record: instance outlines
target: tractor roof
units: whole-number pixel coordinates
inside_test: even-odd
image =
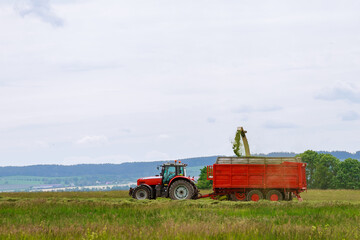
[[[188,165],[177,161],[173,162],[168,162],[163,164],[162,166],[186,166]]]

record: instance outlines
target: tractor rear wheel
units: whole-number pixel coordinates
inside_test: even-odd
[[[194,188],[190,182],[182,180],[178,180],[172,184],[169,191],[169,195],[172,200],[179,200],[190,199],[193,197],[194,193]]]
[[[251,190],[247,195],[247,200],[250,201],[258,201],[262,199],[263,199],[263,193],[261,191],[257,190]]]
[[[235,201],[245,201],[246,199],[246,194],[243,192],[236,192],[229,195],[230,200]]]
[[[281,192],[277,190],[270,190],[266,195],[266,199],[270,201],[281,201],[283,200],[283,196]]]
[[[144,186],[139,185],[141,186],[136,187],[133,192],[132,197],[138,200],[141,200],[150,199],[150,191],[148,187]]]

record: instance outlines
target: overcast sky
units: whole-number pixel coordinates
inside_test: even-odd
[[[238,126],[246,128],[252,154],[279,151],[303,152],[308,149],[319,150],[343,150],[353,152],[360,150],[360,1],[245,1],[233,0],[221,1],[201,0],[197,1],[105,0],[100,1],[90,0],[0,0],[0,165],[67,164],[162,160],[213,155],[232,155],[231,141]]]

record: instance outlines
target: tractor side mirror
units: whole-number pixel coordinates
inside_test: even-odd
[[[161,167],[157,166],[157,170],[160,170],[160,168]]]

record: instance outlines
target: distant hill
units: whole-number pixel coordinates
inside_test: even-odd
[[[169,161],[156,161],[154,162],[131,162],[119,164],[89,164],[67,165],[36,165],[17,167],[13,166],[5,167],[0,167],[0,177],[9,176],[25,176],[48,177],[68,177],[88,175],[120,175],[126,178],[140,177],[158,174],[157,166]],[[218,156],[213,156],[209,157],[202,157],[185,159],[181,160],[184,163],[188,164],[188,167],[192,167],[209,165],[214,163],[217,157]]]
[[[49,177],[67,177],[89,175],[120,175],[126,178],[138,177],[158,174],[157,166],[169,161],[155,161],[153,162],[130,162],[119,164],[89,164],[67,165],[36,165],[17,167],[13,166],[5,167],[0,167],[0,177],[9,176],[26,176]],[[209,156],[207,157],[201,157],[182,159],[181,162],[188,164],[188,168],[211,165],[216,161],[217,156]],[[344,151],[317,151],[320,153],[330,154],[341,160],[352,158],[360,160],[360,151],[355,153],[351,153]],[[297,153],[291,152],[274,152],[267,154],[254,154],[255,156],[278,157],[291,157],[297,155]]]
[[[330,154],[332,155],[340,160],[344,160],[349,158],[356,159],[360,160],[360,151],[358,151],[355,153],[351,153],[344,151],[318,151],[316,152],[326,154]],[[265,154],[254,154],[258,156],[275,157],[292,157],[297,155],[299,153],[289,152],[271,152],[273,153]]]
[[[258,154],[254,154],[254,156],[258,156],[271,157],[293,157],[297,155],[297,153],[291,152],[271,152],[273,153],[264,154],[260,153]]]
[[[355,153],[351,153],[344,151],[330,151],[332,152],[326,151],[316,151],[319,153],[330,154],[337,158],[341,160],[344,160],[349,158],[356,159],[360,160],[360,151],[358,151]]]

